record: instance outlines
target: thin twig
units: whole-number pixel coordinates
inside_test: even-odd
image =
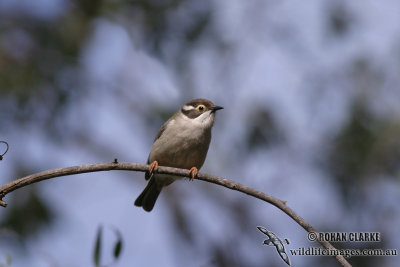
[[[7,142],[5,141],[1,141],[0,139],[0,143],[2,143],[6,145],[6,149],[4,153],[0,155],[0,160],[2,160],[4,156],[8,151],[9,150],[9,146]]]
[[[49,170],[27,176],[13,181],[0,187],[0,206],[6,207],[7,203],[2,200],[9,193],[22,187],[41,181],[52,178],[83,173],[116,170],[120,170],[139,171],[144,172],[148,170],[149,165],[123,162],[119,163],[116,159],[114,162],[83,165]],[[292,209],[287,206],[285,201],[276,198],[247,186],[219,177],[202,173],[198,173],[197,179],[223,186],[227,188],[241,192],[269,203],[275,206],[284,212],[305,229],[309,233],[313,232],[316,234],[317,240],[324,248],[331,250],[336,250],[329,242],[325,241],[319,240],[319,233],[301,217],[295,213]],[[164,174],[170,174],[185,177],[190,177],[189,170],[169,167],[159,166],[156,172]],[[343,266],[351,266],[343,256],[339,255],[335,256],[335,259]]]

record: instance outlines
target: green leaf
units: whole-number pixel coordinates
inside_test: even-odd
[[[114,250],[114,257],[116,261],[119,258],[121,250],[122,250],[122,240],[118,240],[115,245]]]
[[[94,263],[96,267],[98,267],[100,266],[101,248],[102,230],[102,226],[99,226],[97,233],[95,244],[94,255]]]
[[[116,261],[119,257],[122,249],[123,242],[122,244],[122,236],[120,232],[116,229],[114,231],[118,238],[117,242],[115,244],[114,249],[113,253],[114,251],[114,258]]]

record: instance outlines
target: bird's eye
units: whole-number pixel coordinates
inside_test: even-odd
[[[196,109],[201,112],[202,112],[207,108],[203,105],[201,104],[197,106]]]

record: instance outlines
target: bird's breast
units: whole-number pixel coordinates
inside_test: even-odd
[[[158,161],[160,165],[181,168],[189,169],[193,167],[201,168],[205,160],[210,142],[211,138],[211,129],[193,129],[189,127],[181,127],[172,132],[168,129],[154,142],[149,157],[149,162],[156,160]]]

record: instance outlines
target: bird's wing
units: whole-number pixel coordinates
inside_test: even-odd
[[[283,247],[283,250],[279,251],[278,252],[278,253],[284,262],[288,264],[290,266],[291,264],[290,259],[287,254],[285,249]]]
[[[170,121],[172,119],[170,119],[166,121],[160,128],[154,140],[155,141],[161,137],[161,136],[164,132],[166,128],[166,126]]]
[[[171,117],[171,118],[166,121],[160,128],[154,140],[154,142],[161,137],[164,132],[166,128],[166,126],[171,120],[172,119],[174,118],[175,114]],[[147,171],[145,173],[145,180],[149,180],[151,178],[151,174]],[[147,163],[147,164],[151,164],[149,157],[148,156]],[[150,157],[150,154],[149,155]]]
[[[265,228],[261,226],[257,226],[257,229],[266,235],[269,236],[268,230]]]
[[[274,245],[272,240],[269,238],[265,240],[264,240],[263,244],[268,245]]]

